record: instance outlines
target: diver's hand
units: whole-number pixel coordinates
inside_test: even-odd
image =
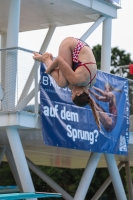
[[[34,52],[33,55],[34,53],[33,59],[40,62],[44,62],[42,60],[42,55],[38,53]]]
[[[46,52],[41,55],[41,54],[34,52],[33,55],[34,53],[33,59],[34,59],[40,62],[44,62],[46,64],[48,62],[52,62],[53,58],[53,55],[50,53]]]

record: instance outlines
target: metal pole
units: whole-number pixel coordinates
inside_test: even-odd
[[[8,33],[4,32],[2,33],[1,34],[1,48],[6,48],[7,44],[6,46],[7,42],[7,34]]]
[[[84,41],[88,38],[95,29],[107,18],[104,16],[101,17],[88,29],[83,35],[80,39],[82,39]]]
[[[10,145],[14,160],[18,173],[22,186],[24,192],[35,192],[35,191],[30,174],[30,173],[26,160],[23,149],[22,144],[20,140],[19,134],[16,127],[15,126],[13,127],[7,127],[6,129],[7,135]]]
[[[103,23],[103,27],[102,42],[101,57],[101,70],[106,72],[110,72],[110,67],[111,63],[110,65],[111,59],[111,39],[112,23],[112,19],[110,18],[106,18]]]
[[[5,67],[2,66],[5,66],[5,61],[6,59],[5,54],[5,50],[2,54],[2,51],[0,51],[1,53],[1,80],[0,78],[3,87],[6,85],[4,84],[5,82],[4,83],[5,79],[4,81],[5,75]],[[7,33],[5,32],[6,33],[1,33],[1,49],[4,48],[6,48],[7,40]]]
[[[7,148],[5,155],[6,153],[6,157],[8,162],[13,175],[17,185],[20,191],[20,192],[24,192],[23,189],[20,179],[18,173],[14,160],[13,156],[10,150],[8,149]]]
[[[2,52],[1,50],[0,54],[1,52],[1,65],[0,69],[1,75],[0,80],[2,81],[0,81],[3,89],[4,87],[5,89],[5,80],[6,82],[5,77],[5,73],[6,59],[6,51]],[[1,36],[1,48],[5,48],[7,43],[7,33],[2,33]],[[3,108],[6,109],[6,104],[3,103],[3,105],[2,104],[0,101],[0,108],[3,106]]]
[[[115,159],[113,154],[105,154],[105,158],[107,163],[108,169],[111,177],[115,192],[117,199],[118,200],[127,200],[125,192],[123,186],[121,179],[116,163]]]
[[[2,161],[2,160],[6,150],[6,147],[0,147],[0,165]]]
[[[53,35],[56,28],[56,25],[52,25],[54,26],[50,26],[46,36],[41,47],[40,52],[43,53],[45,52],[48,46]]]
[[[10,0],[9,12],[8,21],[7,37],[7,47],[18,46],[18,38],[19,28],[20,14],[20,10],[21,0]]]
[[[109,176],[99,189],[96,193],[92,198],[91,200],[98,200],[102,194],[111,182],[112,181],[110,176]],[[119,171],[120,171],[124,164],[125,163],[120,163],[118,166]]]
[[[29,166],[30,169],[36,174],[44,181],[56,191],[62,194],[63,198],[66,200],[73,200],[73,198],[64,190],[55,182],[48,176],[43,172],[32,162],[27,158],[27,162]]]
[[[17,63],[17,50],[15,51],[11,51],[7,52],[6,66],[5,77],[6,82],[5,85],[5,97],[3,101],[4,102],[3,105],[6,101],[7,104],[6,109],[6,111],[10,111],[14,110],[15,105],[15,101],[16,83]],[[19,25],[20,17],[20,4],[21,0],[10,0],[9,12],[8,19],[7,38],[7,47],[17,46],[18,44]]]
[[[35,79],[34,77],[35,81],[34,83],[35,87],[35,94],[34,92],[35,98],[35,109],[34,110],[35,114],[39,115],[38,114],[38,86],[39,88],[38,83],[38,67],[39,66],[35,65],[34,70],[35,74],[34,72],[35,76]]]
[[[129,200],[133,200],[133,187],[131,175],[130,169],[129,162],[126,162],[125,165],[126,174],[127,180],[128,192],[129,190],[128,194],[129,192]]]
[[[98,153],[92,153],[90,157],[84,172],[80,182],[78,188],[74,197],[74,200],[84,200],[89,187],[94,174],[96,168],[100,158],[100,155],[102,154]]]
[[[38,69],[38,67],[39,67],[40,63],[39,61],[38,64],[38,66],[37,66],[35,66],[37,63],[35,63],[33,67],[30,74],[24,87],[20,97],[19,102],[21,102],[25,97],[28,93],[34,78],[34,69],[35,67]],[[55,30],[56,26],[50,26],[47,34],[40,49],[40,50],[41,53],[45,52],[48,46],[52,36]]]
[[[119,74],[122,78],[122,68],[119,68]]]

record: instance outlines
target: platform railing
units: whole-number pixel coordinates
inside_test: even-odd
[[[2,88],[4,92],[4,97],[1,104],[2,104],[1,109],[0,111],[5,112],[18,111],[22,111],[28,105],[34,105],[34,111],[37,115],[38,113],[38,103],[39,97],[38,99],[39,83],[39,67],[40,63],[36,61],[32,58],[33,56],[33,51],[26,49],[18,47],[11,47],[13,48],[8,48],[0,49],[0,60],[1,78],[0,80]],[[14,70],[14,71],[9,70],[11,65]],[[12,79],[10,77],[10,82],[8,81],[9,77],[11,75]]]

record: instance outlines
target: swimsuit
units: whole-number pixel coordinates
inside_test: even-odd
[[[110,113],[114,115],[117,115],[117,110],[115,105],[111,105],[109,108]]]
[[[96,102],[97,106],[102,109],[105,114],[106,112],[111,119],[112,119],[112,123],[111,126],[107,127],[106,127],[101,123],[103,128],[107,131],[105,132],[111,132],[114,128],[116,126],[117,120],[117,109],[115,105],[110,105],[110,102],[109,105],[109,112],[104,109]]]
[[[111,127],[107,128],[104,127],[104,128],[107,132],[111,132],[114,128],[117,122],[117,110],[115,105],[110,105],[110,102],[109,105],[109,110],[110,114],[109,112],[108,115],[112,120],[112,124]]]
[[[108,112],[108,116],[112,119],[112,123],[111,127],[107,128],[104,127],[104,128],[107,132],[111,132],[114,128],[117,122],[117,115],[116,115],[109,113]]]
[[[89,84],[90,84],[90,87],[92,82],[96,76],[96,73],[92,79],[91,77],[91,72],[89,68],[88,69],[87,64],[95,64],[97,63],[90,62],[84,63],[79,60],[78,61],[78,56],[80,52],[80,51],[84,46],[88,46],[89,48],[89,45],[83,41],[79,39],[75,38],[78,42],[72,53],[72,62],[73,60],[72,66],[72,70],[74,71],[79,67],[83,66],[89,71],[90,77],[90,81],[86,86]]]

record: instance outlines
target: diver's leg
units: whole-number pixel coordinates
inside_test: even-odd
[[[62,73],[60,69],[59,68],[58,66],[57,68],[56,68],[53,70],[52,71],[50,74],[53,78],[59,87],[64,88],[68,86],[69,84],[67,80],[63,74]]]
[[[58,56],[54,59],[50,59],[53,60],[54,61],[50,63],[50,66],[48,63],[48,69],[47,67],[46,73],[52,73],[50,72],[58,66],[61,70],[61,68],[69,69],[67,68],[72,68],[72,53],[70,47],[67,47],[69,46],[65,44],[67,43],[63,44],[65,43],[61,43],[60,47],[59,45],[59,49]],[[50,53],[49,57],[50,58],[50,55],[53,55],[51,54]]]
[[[111,128],[113,121],[112,123],[112,118],[105,112],[103,108],[101,108],[95,101],[95,106],[97,111],[99,111],[99,114],[100,120],[102,124],[105,128]]]

